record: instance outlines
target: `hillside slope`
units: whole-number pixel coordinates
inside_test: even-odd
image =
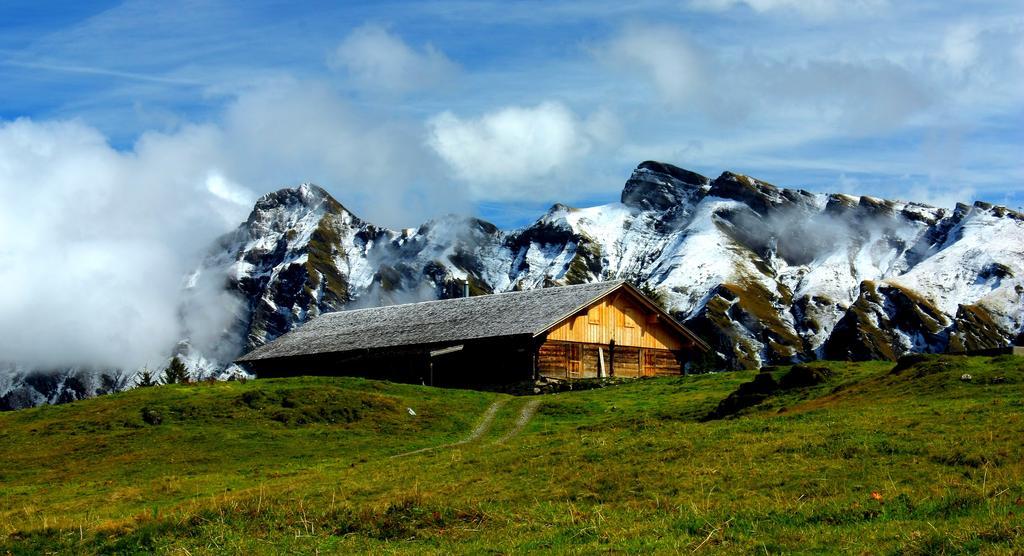
[[[292,552],[459,553],[549,551],[699,552],[1018,553],[1024,549],[1024,449],[1018,440],[1024,435],[1024,364],[1021,359],[930,356],[895,366],[889,363],[827,363],[822,383],[787,383],[788,367],[769,370],[785,387],[731,418],[702,421],[731,393],[757,374],[745,372],[633,381],[620,386],[527,398],[348,379],[289,379],[161,387],[0,415],[0,552],[104,552],[273,553]],[[516,422],[531,401],[540,405],[522,428]],[[470,434],[491,413],[481,434]]]

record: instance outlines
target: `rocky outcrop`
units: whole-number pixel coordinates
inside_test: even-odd
[[[968,304],[966,305],[959,305],[950,332],[948,351],[952,353],[962,353],[1003,347],[1007,346],[1007,337],[1013,337],[1013,331],[1007,330],[1000,326],[984,306],[980,304]]]
[[[816,197],[811,193],[801,190],[781,189],[769,183],[760,181],[751,177],[730,172],[724,172],[710,184],[709,195],[738,201],[760,215],[766,215],[775,210],[784,210],[815,203]]]
[[[929,301],[918,294],[897,285],[864,281],[861,286],[860,296],[835,327],[824,345],[825,358],[859,360],[884,359],[894,360],[907,352],[930,353],[945,351],[951,320]]]
[[[45,371],[34,371],[20,369],[14,366],[0,368],[0,411],[16,410],[43,404],[54,404],[67,403],[96,396],[121,391],[130,384],[131,375],[123,371],[79,368]]]
[[[710,182],[707,177],[669,164],[652,161],[647,161],[640,164],[626,183],[621,196],[621,201],[624,205],[638,209],[666,212],[681,206],[696,204],[705,194]]]

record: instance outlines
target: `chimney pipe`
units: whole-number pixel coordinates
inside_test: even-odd
[[[468,277],[464,282],[464,287],[463,289],[464,297],[470,297],[470,291]]]

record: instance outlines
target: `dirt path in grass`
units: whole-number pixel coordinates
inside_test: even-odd
[[[487,433],[491,426],[497,413],[504,405],[508,403],[509,398],[503,398],[496,401],[489,406],[476,426],[467,437],[450,445],[459,445],[468,443],[477,440]]]
[[[423,448],[391,456],[393,458],[402,457],[434,450],[463,445],[477,440],[484,436],[490,429],[495,417],[500,409],[508,402],[510,398],[502,398],[494,402],[485,410],[476,426],[465,438],[456,442]]]
[[[512,428],[503,436],[494,442],[496,445],[502,443],[510,439],[522,431],[536,412],[540,404],[541,399],[533,399],[526,402],[521,410],[520,414]]]

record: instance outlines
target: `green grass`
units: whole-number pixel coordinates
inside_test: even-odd
[[[925,357],[894,373],[892,362],[822,363],[832,372],[823,384],[780,390],[731,418],[702,422],[718,403],[757,373],[749,372],[640,380],[619,386],[544,396],[537,413],[520,435],[496,445],[530,398],[338,378],[306,378],[150,388],[67,405],[0,414],[0,554],[73,553],[508,553],[512,552],[741,553],[1016,554],[1024,550],[1024,358]],[[396,454],[464,439],[491,402],[508,399],[481,440],[395,458]],[[770,370],[777,381],[790,369]]]

